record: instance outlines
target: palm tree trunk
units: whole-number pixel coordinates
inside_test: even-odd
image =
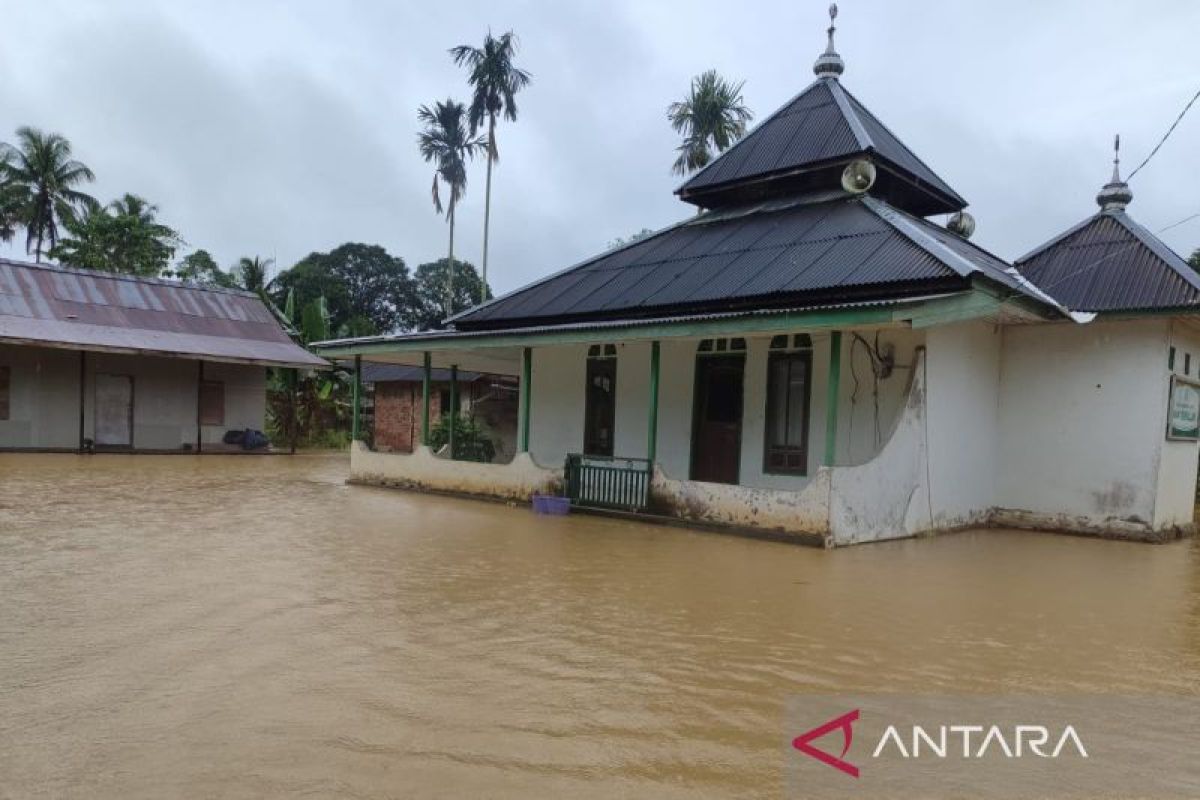
[[[454,280],[454,232],[456,203],[451,199],[449,211],[449,249],[447,271],[447,277],[445,301],[445,313],[447,317],[451,315],[452,311],[453,286]]]
[[[479,301],[483,302],[486,298],[487,286],[488,247],[490,220],[490,198],[492,182],[492,172],[494,157],[494,139],[495,119],[494,115],[489,115],[488,150],[486,177],[485,202],[485,214],[483,244],[481,285]]]

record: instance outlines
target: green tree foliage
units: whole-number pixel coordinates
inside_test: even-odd
[[[683,140],[677,149],[679,154],[673,166],[673,173],[684,175],[699,169],[709,163],[713,157],[727,149],[744,135],[748,122],[753,119],[753,114],[744,104],[742,94],[744,82],[732,83],[724,79],[713,69],[693,78],[688,96],[681,102],[672,103],[667,110],[668,118],[676,132],[682,135]]]
[[[610,241],[607,246],[610,250],[629,245],[653,235],[655,232],[649,228],[644,228],[639,231],[627,237],[618,237]]]
[[[532,77],[527,71],[517,68],[513,63],[518,41],[511,30],[496,38],[488,31],[481,48],[462,44],[449,50],[455,63],[468,69],[468,82],[473,91],[469,112],[469,123],[472,136],[476,135],[486,119],[487,125],[487,161],[484,228],[482,260],[482,280],[486,284],[487,278],[492,169],[499,156],[495,131],[497,118],[502,115],[510,121],[517,121],[516,94],[530,84]]]
[[[452,459],[490,463],[495,459],[495,445],[486,427],[472,415],[459,413],[454,415],[446,414],[430,428],[430,447],[436,452],[449,443],[451,426],[454,433],[454,449],[451,455]]]
[[[20,213],[22,190],[12,177],[8,168],[13,157],[8,149],[0,146],[0,242],[10,242],[15,236],[20,224]]]
[[[1188,260],[1188,262],[1192,267],[1198,271],[1200,271],[1200,248],[1196,248],[1192,253]]]
[[[176,250],[183,242],[173,229],[157,221],[157,207],[135,195],[127,194],[103,208],[93,208],[78,216],[72,216],[65,221],[68,235],[49,251],[51,256],[67,266],[149,277],[156,277],[168,271]]]
[[[181,259],[174,272],[175,277],[186,281],[201,284],[235,289],[238,285],[233,275],[222,270],[208,251],[199,249]]]
[[[486,148],[486,138],[475,136],[469,132],[465,109],[462,103],[449,99],[444,102],[436,102],[432,107],[423,105],[418,110],[418,119],[426,127],[418,135],[419,150],[425,161],[435,165],[432,187],[432,200],[437,214],[445,211],[449,225],[448,268],[444,293],[444,309],[448,316],[453,303],[455,270],[454,249],[455,209],[466,191],[467,179],[466,163]],[[443,208],[439,187],[440,182],[445,184],[449,193],[448,204]]]
[[[88,167],[72,158],[72,149],[68,140],[56,133],[47,133],[24,125],[17,129],[17,146],[0,142],[0,169],[3,173],[5,216],[8,221],[0,225],[0,230],[9,231],[9,239],[18,225],[26,230],[26,252],[34,255],[37,262],[59,242],[59,228],[74,220],[79,213],[96,205],[95,199],[77,189],[80,185],[94,180],[94,175]]]
[[[351,415],[351,382],[346,370],[340,367],[327,371],[311,371],[304,373],[289,369],[274,369],[268,374],[267,421],[269,436],[274,440],[288,443],[292,447],[344,447],[349,441],[348,425]],[[319,296],[298,307],[295,290],[289,290],[280,313],[303,345],[330,338],[330,317],[325,297]]]
[[[413,283],[403,259],[390,255],[382,246],[348,242],[327,253],[314,252],[277,277],[272,285],[272,295],[278,304],[291,292],[295,293],[296,302],[302,307],[317,297],[324,297],[327,305],[331,331],[336,336],[352,336],[391,332],[407,325],[416,315],[413,309],[416,301]]]
[[[447,258],[419,265],[414,276],[414,302],[404,321],[406,327],[412,330],[429,330],[444,328],[443,321],[447,316],[445,305],[445,289],[448,266]],[[478,297],[491,298],[491,290],[481,280],[474,266],[468,262],[458,261],[454,263],[456,276],[450,306],[450,315],[460,312],[475,305]]]
[[[245,290],[263,295],[267,292],[271,284],[269,277],[270,270],[274,263],[274,259],[263,259],[256,255],[252,257],[241,257],[231,271],[236,285]]]

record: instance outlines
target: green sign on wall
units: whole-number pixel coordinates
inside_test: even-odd
[[[1167,438],[1173,440],[1195,441],[1200,439],[1200,384],[1182,379],[1177,376],[1172,376],[1170,397],[1168,413]]]

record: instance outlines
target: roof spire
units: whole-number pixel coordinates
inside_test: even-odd
[[[1127,183],[1121,179],[1119,170],[1120,164],[1119,152],[1120,144],[1120,138],[1118,133],[1114,140],[1114,149],[1113,170],[1111,180],[1101,189],[1096,199],[1103,212],[1122,212],[1132,200],[1133,195]]]
[[[835,51],[834,36],[836,29],[835,23],[838,10],[836,2],[829,6],[830,26],[827,31],[828,35],[828,43],[825,52],[819,56],[814,65],[813,70],[816,75],[821,78],[829,77],[835,79],[844,72],[845,66],[841,56]]]

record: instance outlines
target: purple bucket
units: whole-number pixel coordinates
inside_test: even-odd
[[[570,499],[566,497],[562,497],[546,495],[538,495],[534,494],[532,499],[533,509],[535,513],[548,515],[567,515],[570,510]]]

